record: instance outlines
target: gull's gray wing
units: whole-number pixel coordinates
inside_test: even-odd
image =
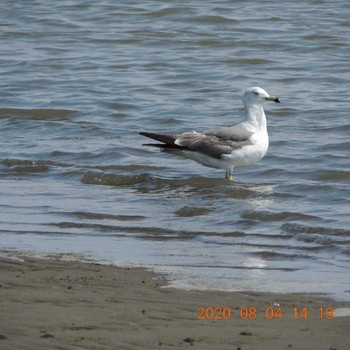
[[[248,141],[249,139],[253,134],[254,133],[250,131],[245,128],[243,124],[237,124],[231,127],[223,127],[210,130],[207,131],[203,133],[208,136],[216,136],[218,139],[223,140],[228,140],[236,142],[241,142]]]
[[[191,151],[199,152],[217,159],[221,159],[223,155],[229,154],[233,151],[242,147],[242,146],[251,144],[249,139],[252,134],[242,127],[245,131],[244,138],[242,132],[240,135],[239,131],[242,131],[238,125],[230,128],[221,128],[209,131],[203,134],[195,132],[187,132],[180,135],[175,139],[175,144],[183,148]]]

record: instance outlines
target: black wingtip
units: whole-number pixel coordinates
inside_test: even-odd
[[[175,143],[176,137],[175,135],[164,134],[161,134],[146,132],[140,132],[139,134],[143,136],[147,137],[165,144],[172,145],[176,144]]]

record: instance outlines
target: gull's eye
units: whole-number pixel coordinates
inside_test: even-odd
[[[256,95],[258,95],[260,94],[256,91],[254,91],[252,92]]]

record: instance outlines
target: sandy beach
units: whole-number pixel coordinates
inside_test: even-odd
[[[140,268],[125,268],[87,263],[25,258],[21,261],[1,258],[0,307],[0,349],[179,349],[185,348],[246,350],[253,349],[303,349],[346,350],[350,348],[350,317],[333,317],[332,310],[350,307],[350,303],[336,302],[315,295],[295,294],[281,295],[262,293],[241,293],[209,291],[184,291],[166,287],[166,281],[150,272]]]

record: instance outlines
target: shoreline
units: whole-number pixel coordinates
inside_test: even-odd
[[[196,346],[201,349],[270,349],[315,349],[338,350],[350,348],[349,319],[350,302],[334,301],[326,297],[312,294],[281,294],[249,292],[189,291],[166,287],[167,283],[163,277],[141,268],[123,268],[95,263],[31,258],[20,256],[23,260],[0,257],[1,282],[0,293],[0,349],[175,349]],[[344,309],[347,316],[339,317]],[[334,308],[336,317],[332,317]]]

